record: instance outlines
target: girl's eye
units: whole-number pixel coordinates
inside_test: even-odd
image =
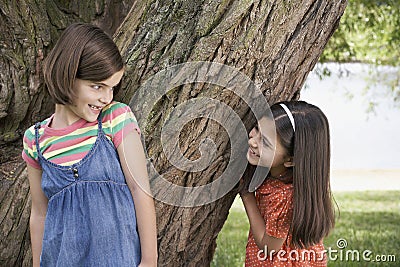
[[[269,142],[268,142],[264,139],[262,140],[263,142],[264,147],[270,148],[271,146]]]
[[[102,89],[101,88],[101,86],[99,85],[93,85],[92,88],[96,90]]]

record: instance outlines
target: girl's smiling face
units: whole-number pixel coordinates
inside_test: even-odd
[[[120,81],[124,72],[124,68],[114,74],[106,80],[98,82],[93,82],[88,80],[76,79],[74,85],[74,90],[76,93],[76,98],[73,104],[65,106],[69,109],[71,118],[75,117],[77,119],[82,118],[89,122],[96,121],[98,116],[102,109],[112,101],[113,97],[113,87],[117,85]]]
[[[249,142],[248,140],[249,148],[247,154],[247,159],[251,165],[256,165],[264,167],[271,167],[271,172],[278,172],[283,171],[287,168],[283,164],[288,158],[286,149],[282,145],[280,141],[278,136],[275,135],[275,128],[272,119],[264,117],[260,121],[259,119],[257,126],[252,129],[249,134]]]

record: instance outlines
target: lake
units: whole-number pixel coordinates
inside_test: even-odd
[[[382,81],[366,92],[365,88],[370,84],[368,80],[373,76],[370,72],[370,66],[362,64],[344,64],[340,66],[335,63],[325,64],[332,72],[331,76],[320,79],[314,70],[310,73],[301,94],[301,99],[319,106],[326,115],[329,121],[331,130],[331,170],[356,169],[366,170],[377,169],[400,169],[400,160],[398,159],[400,150],[400,104],[395,102]],[[393,79],[396,69],[389,67],[381,67],[377,69],[381,75],[386,75],[388,79]],[[375,113],[367,112],[371,98],[378,103],[375,109]],[[339,73],[344,69],[349,72],[345,75],[340,77]]]

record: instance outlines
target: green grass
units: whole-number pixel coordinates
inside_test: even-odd
[[[347,266],[400,266],[400,191],[367,191],[363,192],[339,192],[333,193],[340,210],[334,231],[325,239],[324,244],[326,249],[330,248],[339,252],[332,252],[332,256],[338,259],[328,261],[328,267]],[[211,267],[228,267],[243,266],[245,255],[245,249],[249,227],[247,218],[240,199],[237,198],[232,207],[228,218],[217,240],[217,247]],[[388,256],[395,255],[395,262],[370,262],[363,260],[362,255],[365,250],[371,251],[370,255],[366,254],[373,261],[377,255],[382,255]],[[338,249],[337,242],[341,239],[345,239],[348,245],[343,249]],[[360,261],[352,260],[352,253],[359,253],[360,257]],[[346,252],[348,259],[346,262]]]
[[[240,199],[237,197],[234,202],[230,210],[229,216],[217,238],[217,246],[211,266],[220,267],[225,267],[243,266],[245,258],[245,251],[247,240],[248,233],[249,229],[249,225],[247,217]]]

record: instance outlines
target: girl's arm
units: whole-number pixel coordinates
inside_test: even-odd
[[[131,191],[134,201],[141,247],[142,258],[141,261],[140,266],[157,266],[157,244],[156,221],[154,202],[152,197],[146,192],[150,192],[150,189],[145,157],[143,147],[138,133],[134,131],[125,135],[122,143],[118,146],[117,150],[121,161],[121,165],[128,185]]]
[[[273,250],[277,253],[283,244],[284,239],[274,237],[270,236],[266,233],[266,225],[263,217],[260,212],[256,203],[256,199],[254,193],[247,192],[240,194],[248,217],[252,233],[256,244],[260,250],[268,249],[264,253],[269,253]]]
[[[47,210],[48,200],[44,194],[41,188],[42,170],[37,169],[32,167],[29,164],[27,167],[29,183],[30,183],[30,189],[32,201],[30,220],[30,231],[32,248],[33,262],[33,267],[38,267],[40,264],[40,256],[42,248],[42,244],[44,228],[44,224]]]

